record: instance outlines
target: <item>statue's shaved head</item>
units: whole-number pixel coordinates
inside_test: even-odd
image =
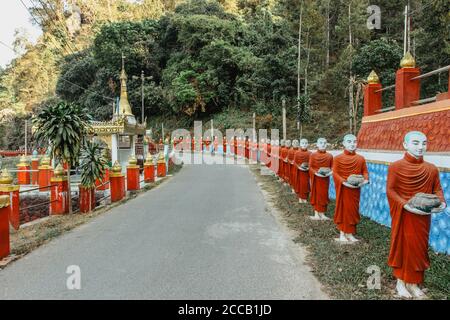
[[[410,131],[405,135],[404,140],[405,143],[409,143],[414,137],[421,139],[419,140],[427,139],[425,134],[419,131]]]

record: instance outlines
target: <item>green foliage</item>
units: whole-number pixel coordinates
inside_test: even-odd
[[[301,95],[299,98],[298,102],[299,104],[299,108],[297,114],[297,121],[298,121],[302,124],[310,121],[311,119],[311,99],[309,95]]]
[[[82,142],[89,129],[89,121],[92,119],[87,110],[79,105],[62,102],[54,104],[50,104],[39,112],[33,119],[33,124],[35,128],[34,137],[36,141],[42,145],[46,145],[50,142],[52,156],[57,160],[66,162],[71,166],[75,164],[79,157]]]
[[[104,154],[104,149],[100,143],[94,141],[92,142],[86,140],[83,145],[81,152],[80,159],[81,179],[81,183],[83,187],[90,188],[94,188],[97,179],[102,180],[104,175],[105,171],[108,164],[108,161]]]

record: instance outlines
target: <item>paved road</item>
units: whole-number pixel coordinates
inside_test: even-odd
[[[296,248],[267,209],[261,192],[247,166],[239,165],[185,165],[181,171],[168,182],[96,218],[92,221],[50,242],[0,271],[0,299],[178,299],[322,299],[327,297],[319,288],[319,284],[303,264]],[[81,290],[68,290],[66,286],[66,268],[70,265],[78,265],[81,270]]]

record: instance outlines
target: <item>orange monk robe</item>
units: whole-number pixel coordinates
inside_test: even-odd
[[[289,148],[287,147],[283,147],[281,150],[281,158],[283,161],[283,169],[281,172],[281,177],[284,181],[288,182],[288,178],[289,179],[286,174],[289,170],[289,165],[287,162],[287,157],[289,150]]]
[[[237,155],[237,140],[236,136],[233,140],[233,154],[236,155]]]
[[[396,278],[402,280],[407,283],[413,283],[418,284],[423,282],[424,278],[424,271],[429,268],[430,264],[428,253],[428,246],[431,215],[419,215],[409,212],[402,207],[416,194],[420,192],[430,194],[435,194],[440,198],[441,202],[445,201],[439,179],[439,173],[437,168],[433,164],[423,161],[423,158],[416,159],[407,152],[403,159],[397,161],[391,164],[388,169],[387,188],[386,192],[390,208],[390,214],[392,219],[390,252],[389,254],[388,265],[393,268],[393,273]]]
[[[318,150],[311,154],[309,164],[309,170],[311,189],[310,203],[313,205],[314,209],[318,212],[325,213],[327,209],[327,205],[329,201],[328,195],[329,183],[329,177],[320,177],[314,174],[322,167],[326,167],[331,168],[333,163],[333,156],[329,153],[325,151]]]
[[[271,147],[271,162],[274,164],[271,166],[271,170],[276,174],[278,174],[279,168],[279,166],[277,168],[277,164],[279,165],[279,157],[280,147],[276,145],[275,145]]]
[[[227,141],[226,137],[223,137],[223,153],[226,154],[227,150]]]
[[[291,187],[293,190],[295,187],[295,183],[297,175],[297,169],[295,165],[294,164],[294,158],[295,154],[298,149],[299,148],[290,148],[288,151],[288,156],[287,154],[289,172],[288,173],[288,180]]]
[[[287,149],[285,146],[281,146],[279,150],[279,168],[278,170],[279,174],[278,174],[280,178],[284,180],[285,168],[285,160],[287,156]]]
[[[299,149],[295,152],[294,159],[294,165],[297,170],[297,174],[295,184],[295,188],[294,186],[295,191],[299,197],[299,198],[307,201],[310,190],[310,182],[309,171],[303,171],[297,168],[303,163],[309,163],[311,152],[306,149]]]
[[[342,184],[351,174],[363,175],[365,180],[369,180],[368,172],[365,160],[361,155],[356,154],[356,152],[350,152],[344,149],[344,152],[334,158],[332,169],[336,192],[336,204],[334,216],[334,221],[340,231],[351,234],[356,234],[356,226],[360,220],[359,208],[361,188],[351,188],[347,187]]]
[[[271,162],[271,152],[272,148],[271,144],[267,144],[266,147],[265,151],[266,155],[266,163],[265,161],[266,166],[270,168]]]

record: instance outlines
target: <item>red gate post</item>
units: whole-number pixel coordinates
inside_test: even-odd
[[[19,194],[20,186],[11,184],[13,183],[13,178],[10,174],[6,168],[2,170],[0,178],[0,195],[7,195],[9,198],[9,211],[8,215],[10,223],[15,230],[18,230],[20,226],[20,213],[19,209],[20,205],[20,201]]]
[[[83,213],[87,213],[95,209],[96,200],[95,195],[95,188],[89,188],[83,187],[80,183],[79,188],[79,204],[80,212]]]
[[[31,161],[31,171],[32,169],[31,176],[31,184],[34,185],[38,185],[38,178],[39,174],[38,173],[39,163],[39,159],[37,153],[33,153],[33,155]]]
[[[127,190],[131,191],[135,191],[140,189],[140,168],[137,164],[137,161],[134,155],[132,155],[129,160],[129,163],[127,167]]]
[[[413,101],[416,101],[420,99],[420,80],[410,80],[413,78],[420,75],[420,71],[418,67],[417,69],[415,60],[409,52],[407,52],[400,62],[401,69],[398,70],[396,74],[395,91],[395,110],[410,107]]]
[[[10,205],[10,197],[3,194],[0,198],[0,260],[10,255],[10,241],[9,220],[8,216],[10,211],[9,207]]]
[[[39,191],[45,191],[49,189],[44,187],[49,186],[51,181],[50,181],[52,174],[52,168],[50,165],[51,159],[46,155],[42,158],[40,166],[38,168],[39,172],[38,173],[38,179]]]
[[[50,206],[50,215],[62,215],[68,213],[68,197],[70,196],[68,193],[68,180],[62,165],[58,164],[54,171],[54,176],[50,180],[51,185],[50,200],[51,201]]]
[[[119,201],[123,199],[125,194],[125,178],[123,174],[122,173],[122,168],[117,160],[116,161],[112,167],[112,171],[110,175],[110,180],[111,198],[111,202],[115,202]]]
[[[367,79],[368,84],[364,88],[364,116],[368,116],[376,114],[376,112],[382,109],[382,91],[381,93],[382,86],[377,75],[373,69]]]
[[[157,176],[160,177],[165,177],[166,175],[166,164],[164,154],[164,152],[160,152],[159,155],[159,157],[157,163]]]
[[[155,181],[155,168],[152,155],[149,152],[148,155],[144,163],[144,179],[146,183],[151,183]]]
[[[27,158],[24,154],[20,159],[20,163],[16,165],[18,170],[17,175],[18,184],[21,185],[29,185],[30,183],[30,166],[28,162]]]

